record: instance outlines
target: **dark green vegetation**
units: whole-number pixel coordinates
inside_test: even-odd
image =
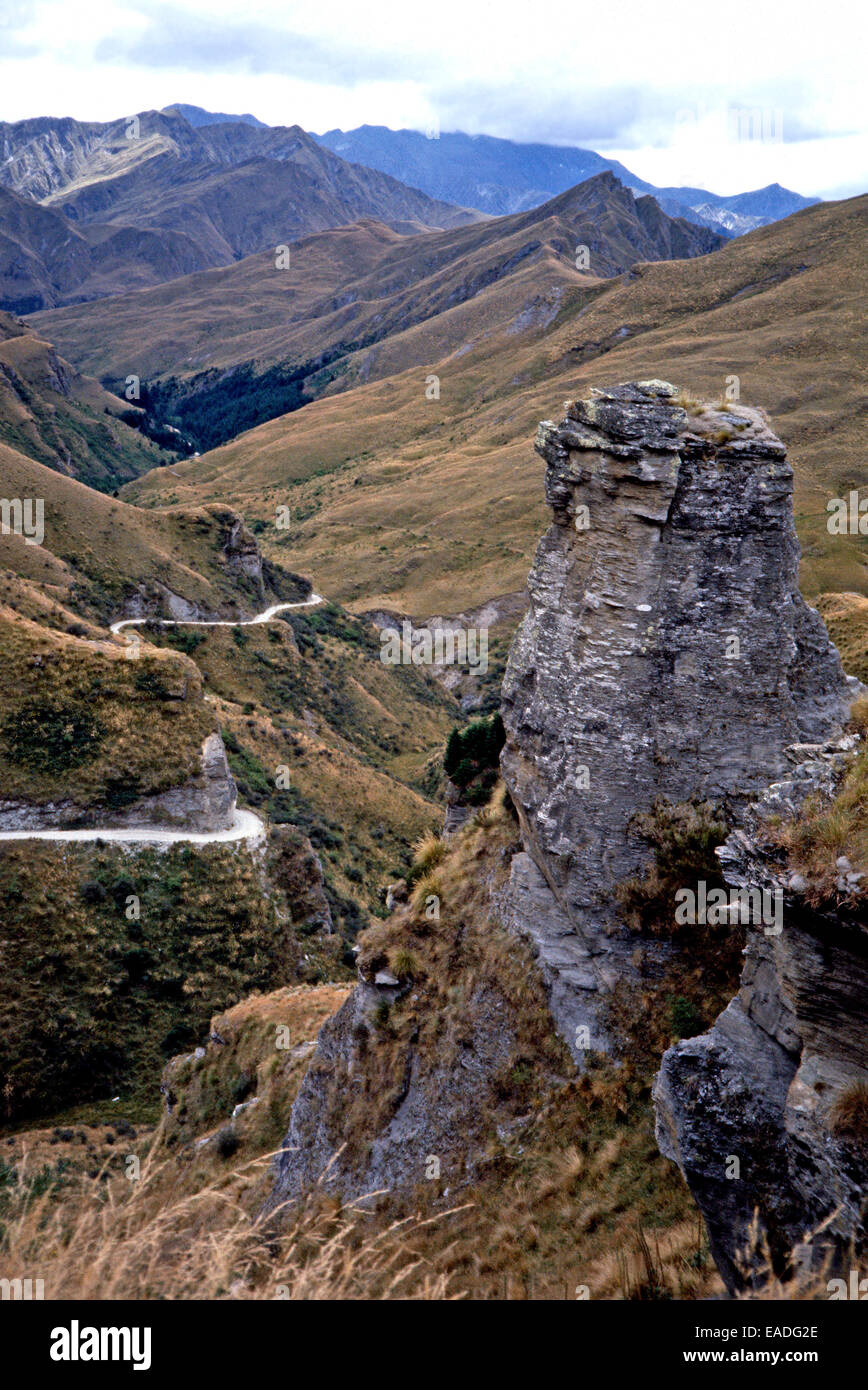
[[[296,367],[282,363],[258,372],[254,363],[245,363],[230,370],[211,369],[184,381],[174,376],[143,384],[140,403],[146,413],[141,428],[149,438],[162,447],[176,447],[182,454],[212,449],[257,425],[298,409],[313,398],[305,392],[305,381],[314,369],[314,363]],[[107,384],[107,389],[120,389],[119,383]]]
[[[298,950],[288,930],[279,924],[250,856],[230,846],[174,847],[162,853],[151,848],[131,855],[100,846],[54,846],[31,842],[0,846],[0,897],[4,905],[2,960],[4,986],[0,1000],[0,1074],[4,1076],[2,1102],[7,1123],[58,1111],[75,1103],[121,1096],[123,1115],[158,1113],[158,1078],[166,1058],[198,1044],[212,1014],[257,989],[273,988],[294,978]]]
[[[490,717],[475,720],[463,729],[453,729],[448,739],[443,763],[446,774],[461,791],[463,800],[469,805],[480,805],[488,800],[497,780],[500,753],[505,741],[505,731],[499,711]]]
[[[644,874],[620,883],[615,894],[624,919],[637,934],[637,961],[646,978],[639,986],[619,981],[608,997],[606,1008],[607,1026],[619,1056],[650,1082],[664,1050],[677,1038],[693,1036],[707,1029],[737,991],[746,929],[738,923],[678,925],[675,920],[677,890],[696,887],[702,879],[708,892],[725,886],[715,848],[724,841],[729,830],[723,809],[709,802],[670,804],[661,798],[647,814],[636,816],[632,828],[650,847],[651,855]],[[643,936],[671,939],[678,947],[661,975],[659,968],[644,966]]]
[[[76,702],[64,703],[50,694],[46,697],[31,697],[18,706],[0,726],[0,747],[4,748],[8,758],[17,764],[30,766],[39,772],[66,771],[92,759],[105,735],[105,730],[87,705]]]
[[[653,848],[653,857],[644,877],[631,879],[619,886],[617,895],[626,920],[633,929],[647,934],[668,936],[696,933],[697,926],[677,926],[675,922],[675,894],[679,888],[695,888],[699,879],[706,882],[708,892],[725,885],[715,850],[725,839],[729,830],[724,811],[708,802],[672,805],[660,799],[649,813],[635,816],[631,828]],[[729,924],[720,930],[731,933]]]

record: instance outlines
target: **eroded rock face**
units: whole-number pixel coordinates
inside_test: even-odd
[[[272,828],[270,836],[269,877],[285,894],[290,906],[293,922],[296,927],[332,935],[335,929],[326,890],[322,864],[309,839],[294,826],[278,825]]]
[[[632,978],[635,940],[618,921],[614,887],[647,864],[648,847],[631,828],[632,819],[659,799],[723,801],[734,815],[785,767],[788,744],[821,741],[840,731],[852,694],[819,615],[805,604],[797,588],[798,547],[792,515],[792,473],[784,447],[758,411],[742,407],[687,416],[667,382],[631,383],[568,405],[561,425],[542,422],[536,445],[546,463],[545,491],[554,521],[539,545],[529,579],[530,609],[513,643],[503,689],[503,714],[507,735],[501,766],[521,823],[523,844],[539,875],[530,892],[527,866],[517,862],[502,913],[515,929],[533,939],[544,917],[553,1012],[570,1046],[577,1014],[570,976],[581,975],[581,1017],[590,1025],[592,1048],[609,1047],[595,1001],[620,980]],[[555,900],[543,913],[539,899],[547,888]],[[664,954],[667,946],[657,943],[645,955]]]
[[[230,828],[234,822],[237,790],[229,768],[224,744],[219,733],[214,732],[203,741],[198,772],[182,784],[155,795],[140,798],[125,807],[109,807],[98,804],[84,807],[71,800],[40,803],[0,799],[0,831],[43,830],[98,827],[111,828],[128,828],[150,826],[189,830],[195,833],[215,833]]]
[[[463,1152],[464,1160],[457,1168],[459,1182],[472,1178],[474,1155],[481,1158],[485,1139],[490,1137],[489,1110],[493,1103],[493,1079],[510,1058],[514,1040],[510,1007],[496,988],[480,983],[467,1002],[474,1020],[473,1032],[458,1049],[442,1048],[438,1058],[427,1057],[415,1044],[402,1051],[395,1080],[376,1058],[377,1009],[401,996],[401,984],[375,984],[363,978],[336,1014],[321,1028],[312,1060],[292,1108],[289,1129],[276,1165],[273,1204],[295,1200],[315,1184],[340,1192],[342,1199],[358,1201],[376,1193],[407,1188],[424,1180],[429,1159]],[[356,1107],[356,1125],[346,1122]],[[378,1102],[383,1105],[383,1115],[377,1115]]]
[[[229,769],[225,747],[219,733],[215,732],[207,736],[201,748],[199,772],[184,784],[152,797],[143,798],[117,814],[117,823],[126,826],[149,825],[157,824],[192,830],[199,833],[217,832],[229,828],[234,820],[237,789]]]
[[[868,1202],[868,1147],[837,1130],[832,1117],[836,1103],[851,1087],[868,1086],[868,1032],[864,1024],[868,984],[868,907],[856,884],[841,876],[837,910],[815,911],[804,900],[805,881],[768,842],[763,823],[772,815],[792,815],[811,790],[828,791],[849,741],[818,749],[791,770],[787,780],[769,789],[747,816],[747,828],[734,833],[719,852],[726,880],[733,888],[778,891],[784,901],[780,933],[750,930],[739,992],[708,1033],[679,1042],[665,1053],[654,1087],[658,1145],[680,1167],[704,1215],[716,1264],[732,1292],[763,1281],[768,1267],[781,1281],[825,1282],[865,1263]]]

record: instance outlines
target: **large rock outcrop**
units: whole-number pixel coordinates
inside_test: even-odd
[[[719,852],[730,887],[778,894],[782,903],[780,932],[750,929],[740,990],[707,1034],[680,1041],[665,1053],[654,1087],[659,1147],[680,1167],[704,1215],[714,1259],[732,1292],[762,1283],[771,1275],[800,1291],[825,1293],[829,1278],[843,1277],[849,1289],[849,1271],[865,1263],[868,1204],[868,1033],[865,1027],[865,1002],[868,997],[868,904],[859,886],[864,876],[842,866],[833,890],[836,902],[812,905],[806,877],[791,870],[767,823],[796,814],[810,792],[830,793],[854,737],[818,748],[792,750],[795,763],[784,782],[771,786]],[[848,1095],[863,1107],[862,1127],[836,1124],[837,1108]]]
[[[744,407],[684,409],[665,381],[627,384],[568,405],[561,425],[542,422],[536,445],[546,463],[545,491],[554,519],[539,546],[529,578],[531,607],[513,643],[503,689],[503,714],[507,735],[501,767],[519,816],[526,855],[515,857],[513,883],[499,904],[505,921],[534,942],[549,983],[556,1020],[571,1047],[579,1024],[588,1026],[592,1048],[609,1048],[599,1001],[618,981],[633,977],[636,940],[618,920],[614,891],[618,883],[642,870],[650,854],[633,821],[657,801],[720,801],[736,817],[752,797],[784,771],[788,744],[823,741],[840,731],[852,694],[819,615],[802,601],[797,580],[799,553],[792,512],[793,475],[783,446],[759,411]],[[645,968],[666,955],[664,942],[645,947]]]
[[[71,799],[38,802],[0,798],[0,832],[100,827],[119,829],[157,826],[206,834],[215,833],[231,828],[235,818],[237,789],[229,768],[224,742],[216,730],[206,737],[200,749],[197,770],[182,783],[156,794],[140,797],[123,806],[98,803],[85,806]]]

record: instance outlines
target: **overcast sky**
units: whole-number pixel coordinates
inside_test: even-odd
[[[0,0],[0,120],[49,115],[105,120],[182,101],[228,112],[251,112],[270,124],[297,124],[314,131],[368,124],[487,133],[516,140],[580,145],[619,159],[637,175],[659,185],[694,184],[725,194],[778,182],[804,193],[834,198],[868,190],[868,138],[865,114],[866,0],[668,0],[604,0],[599,5],[564,0],[416,0],[332,0],[326,4],[281,0],[178,0]]]

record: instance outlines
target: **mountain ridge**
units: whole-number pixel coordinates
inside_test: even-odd
[[[727,235],[741,234],[820,201],[784,189],[778,184],[734,195],[717,195],[705,189],[686,186],[658,187],[638,177],[619,162],[580,147],[517,142],[486,135],[469,136],[462,132],[440,133],[430,138],[416,131],[364,125],[350,131],[332,130],[313,137],[343,156],[392,173],[396,167],[429,193],[436,188],[440,197],[460,191],[462,203],[495,214],[511,213],[546,201],[589,174],[608,168],[634,191],[651,194],[670,215],[685,217]]]
[[[498,321],[521,314],[525,304],[524,277],[550,264],[558,285],[590,288],[642,261],[705,254],[723,245],[722,238],[706,229],[667,216],[649,196],[636,199],[608,170],[540,207],[507,217],[413,237],[398,237],[381,223],[365,222],[319,234],[297,243],[289,269],[277,271],[268,256],[248,258],[229,268],[193,276],[150,291],[59,311],[38,319],[39,331],[53,337],[75,361],[119,390],[128,370],[150,383],[168,382],[173,399],[158,406],[179,429],[191,429],[191,411],[203,412],[186,398],[227,388],[218,373],[249,368],[268,391],[264,407],[276,415],[327,392],[345,389],[356,378],[358,354],[378,354],[380,345],[418,326],[433,325],[473,304],[497,286],[498,302],[489,306]],[[215,432],[215,414],[209,408],[194,441],[198,449],[213,447],[231,436],[227,414],[222,435]]]
[[[182,115],[153,111],[108,123],[40,118],[0,125],[1,226],[12,222],[14,231],[0,239],[0,306],[18,311],[104,297],[141,285],[162,283],[181,274],[228,264],[250,253],[289,244],[310,233],[372,215],[406,234],[480,221],[484,214],[443,204],[385,174],[349,164],[316,143],[299,127],[253,127],[240,121],[194,127]],[[46,259],[45,240],[57,249]]]

